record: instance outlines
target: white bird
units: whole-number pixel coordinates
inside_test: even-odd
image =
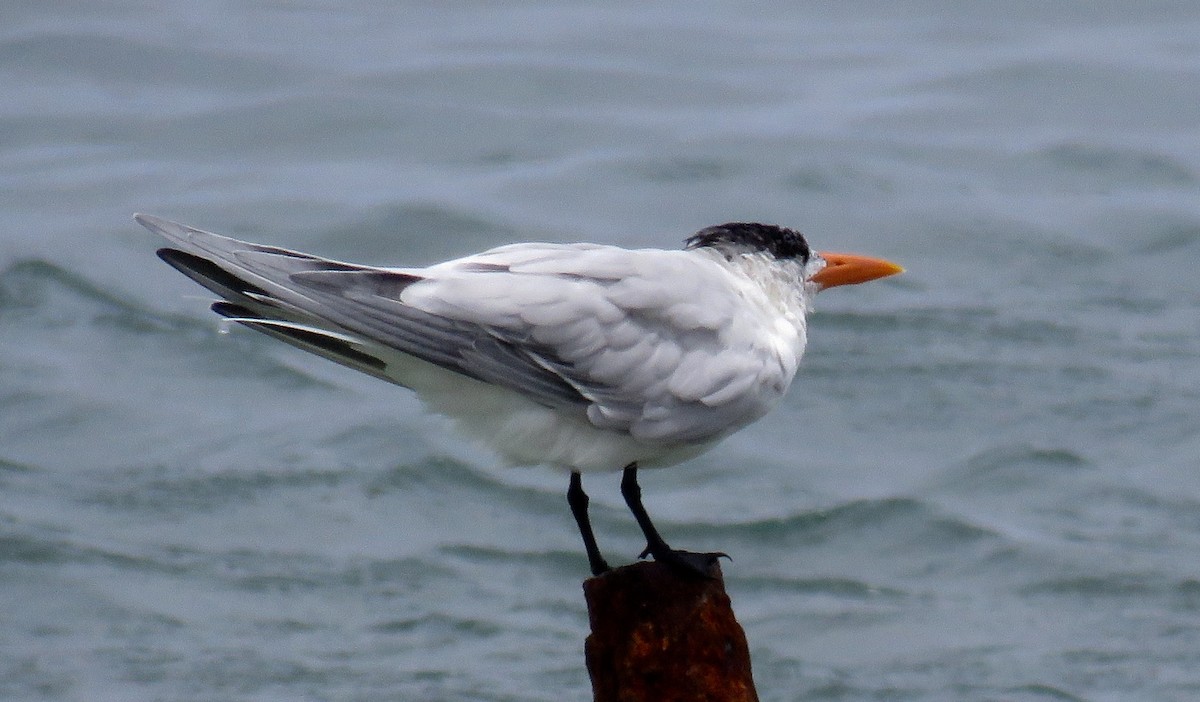
[[[370,375],[412,389],[429,408],[452,418],[463,432],[490,445],[502,458],[515,465],[547,464],[569,470],[568,502],[582,536],[593,575],[610,570],[597,546],[588,517],[581,472],[624,470],[620,491],[648,541],[643,553],[686,572],[705,574],[721,553],[694,553],[670,548],[655,528],[641,502],[637,467],[671,465],[695,456],[769,412],[785,394],[797,370],[807,342],[806,316],[816,293],[825,288],[868,281],[902,272],[901,266],[879,259],[813,251],[799,231],[771,225],[734,222],[707,228],[688,238],[684,250],[630,249],[592,244],[518,243],[419,269],[353,265],[294,251],[236,240],[140,213],[135,220],[171,242],[157,253],[164,261],[221,297],[211,308],[228,319]]]

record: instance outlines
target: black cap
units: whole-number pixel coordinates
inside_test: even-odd
[[[766,252],[778,259],[797,259],[806,263],[811,254],[811,250],[803,235],[797,231],[775,225],[752,223],[732,222],[705,228],[686,240],[686,249],[704,247],[744,249]]]

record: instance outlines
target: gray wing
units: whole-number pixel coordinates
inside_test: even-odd
[[[672,443],[717,439],[763,415],[787,389],[803,348],[803,336],[775,331],[776,321],[761,289],[736,276],[704,254],[693,251],[628,250],[594,245],[515,244],[422,269],[389,269],[350,265],[276,248],[246,243],[141,215],[137,221],[175,242],[162,258],[227,300],[213,309],[241,323],[373,375],[404,384],[388,370],[388,351],[400,351],[482,381],[505,387],[549,407],[578,409],[597,427],[628,433],[639,439]]]
[[[479,324],[443,317],[397,302],[404,288],[422,280],[420,273],[352,265],[284,249],[240,241],[140,213],[134,218],[146,228],[167,238],[173,246],[158,250],[160,258],[225,300],[213,304],[213,311],[246,326],[371,375],[403,385],[405,379],[389,372],[388,357],[396,350],[481,381],[513,389],[541,404],[553,407],[584,406],[589,401],[545,363],[554,357],[552,350],[531,348],[513,343]],[[342,274],[334,280],[320,277],[332,273]]]
[[[537,359],[588,399],[587,417],[594,426],[628,433],[642,440],[672,443],[707,441],[726,435],[763,415],[778,401],[790,383],[804,345],[803,317],[794,324],[781,323],[780,301],[769,299],[765,288],[718,262],[719,255],[698,251],[627,250],[613,247],[518,244],[425,269],[428,277],[402,291],[402,303],[440,315],[482,324],[523,347],[550,350]],[[299,275],[333,280],[344,277],[339,271]]]

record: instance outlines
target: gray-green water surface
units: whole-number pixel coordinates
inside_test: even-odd
[[[512,241],[533,239],[673,247],[698,228],[735,219],[798,226],[818,248],[878,254],[905,264],[905,276],[820,297],[808,355],[784,407],[685,467],[642,475],[649,508],[675,546],[730,552],[726,584],[748,636],[762,700],[1194,700],[1200,695],[1200,7],[1194,2],[499,3],[131,2],[8,2],[0,28],[0,699],[25,700],[590,700],[582,650],[587,624],[580,584],[588,569],[565,502],[566,477],[547,469],[500,470],[485,451],[464,444],[406,393],[242,330],[222,335],[201,291],[152,256],[158,242],[128,219],[139,209],[236,236],[363,262],[418,265]],[[632,559],[643,545],[612,475],[588,480],[600,542],[613,562]]]

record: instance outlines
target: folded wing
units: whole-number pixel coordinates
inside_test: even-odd
[[[593,425],[655,442],[678,443],[717,439],[761,416],[785,390],[795,366],[784,359],[768,328],[768,315],[747,314],[746,296],[756,293],[709,257],[690,251],[629,250],[593,245],[516,244],[422,269],[394,269],[359,266],[224,237],[141,214],[136,220],[173,242],[159,256],[224,299],[212,309],[240,323],[369,374],[405,385],[392,361],[398,352],[515,392],[548,407],[584,414]]]

